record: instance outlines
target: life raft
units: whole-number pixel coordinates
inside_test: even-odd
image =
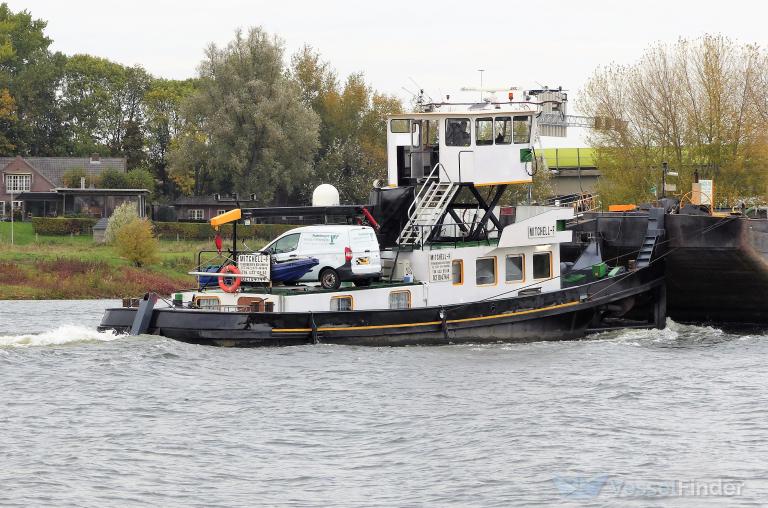
[[[223,275],[228,273],[232,274],[237,275],[241,274],[240,270],[234,265],[227,265],[222,267],[219,273],[223,274],[218,277],[218,284],[220,288],[224,291],[228,293],[235,293],[239,287],[241,283],[241,278],[235,277],[230,278],[232,281],[232,283],[227,284],[225,275]]]

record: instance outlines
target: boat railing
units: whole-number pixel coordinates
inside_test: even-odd
[[[439,182],[440,172],[441,168],[448,182],[452,182],[445,168],[442,163],[437,162],[426,178],[424,183],[417,193],[415,198],[409,207],[408,212],[408,216],[409,218],[413,217],[416,209],[418,205],[423,199],[427,190],[430,188],[436,176]]]

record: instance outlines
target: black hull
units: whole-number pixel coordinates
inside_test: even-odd
[[[585,285],[549,293],[451,306],[401,310],[299,313],[242,313],[164,308],[154,309],[147,333],[196,344],[244,347],[297,345],[318,343],[375,346],[436,345],[468,342],[519,342],[579,339],[595,328],[611,326],[618,317],[611,315],[620,307],[622,316],[638,326],[664,326],[664,292],[663,279],[656,269],[650,268]],[[135,308],[115,308],[106,310],[99,329],[126,332],[130,329],[137,312]],[[632,305],[615,305],[618,301]]]
[[[668,314],[674,321],[740,325],[768,325],[768,229],[768,220],[739,217],[714,217],[703,215],[675,215],[665,216],[666,239],[664,261],[668,295]],[[607,214],[593,216],[573,229],[599,233],[603,240],[603,255],[607,258],[624,255],[631,257],[642,243],[647,222],[646,216],[637,214]]]

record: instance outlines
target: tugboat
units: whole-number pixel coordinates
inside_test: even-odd
[[[219,286],[180,292],[166,306],[158,306],[157,296],[148,293],[139,303],[127,300],[122,308],[106,309],[99,330],[156,334],[191,343],[224,346],[275,346],[325,343],[382,346],[579,339],[594,330],[622,327],[664,327],[666,313],[663,268],[658,261],[664,232],[657,209],[646,217],[645,240],[636,258],[604,259],[596,241],[586,245],[572,263],[561,260],[560,247],[573,241],[567,224],[575,219],[573,207],[499,206],[506,188],[532,183],[537,161],[535,149],[537,118],[543,104],[536,91],[510,91],[509,100],[459,104],[443,102],[424,105],[424,111],[391,116],[387,121],[388,183],[374,187],[369,205],[323,207],[322,214],[347,217],[374,230],[382,272],[364,284],[327,285],[309,282],[276,283],[270,272],[274,250],[250,252],[237,248],[237,224],[282,212],[274,209],[237,209],[210,220],[213,227],[233,223],[233,244],[218,274]],[[337,245],[353,274],[356,263],[370,263],[369,256],[357,256],[350,245]],[[311,268],[327,274],[333,268],[322,263]],[[212,277],[210,272],[194,271],[196,277]],[[300,206],[292,215],[312,211]],[[515,102],[513,94],[523,95]]]

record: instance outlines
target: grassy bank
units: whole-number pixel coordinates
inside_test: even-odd
[[[10,244],[10,223],[2,222],[0,226],[0,299],[60,299],[115,298],[140,295],[147,291],[155,291],[166,296],[176,290],[194,287],[195,278],[187,274],[197,263],[197,251],[204,249],[213,249],[211,242],[204,242],[160,240],[159,263],[137,269],[120,257],[112,246],[94,244],[90,235],[74,236],[42,236],[34,234],[31,223],[14,223],[14,245]],[[259,247],[266,243],[267,238],[251,246]],[[203,259],[213,258],[216,254],[206,254]]]

